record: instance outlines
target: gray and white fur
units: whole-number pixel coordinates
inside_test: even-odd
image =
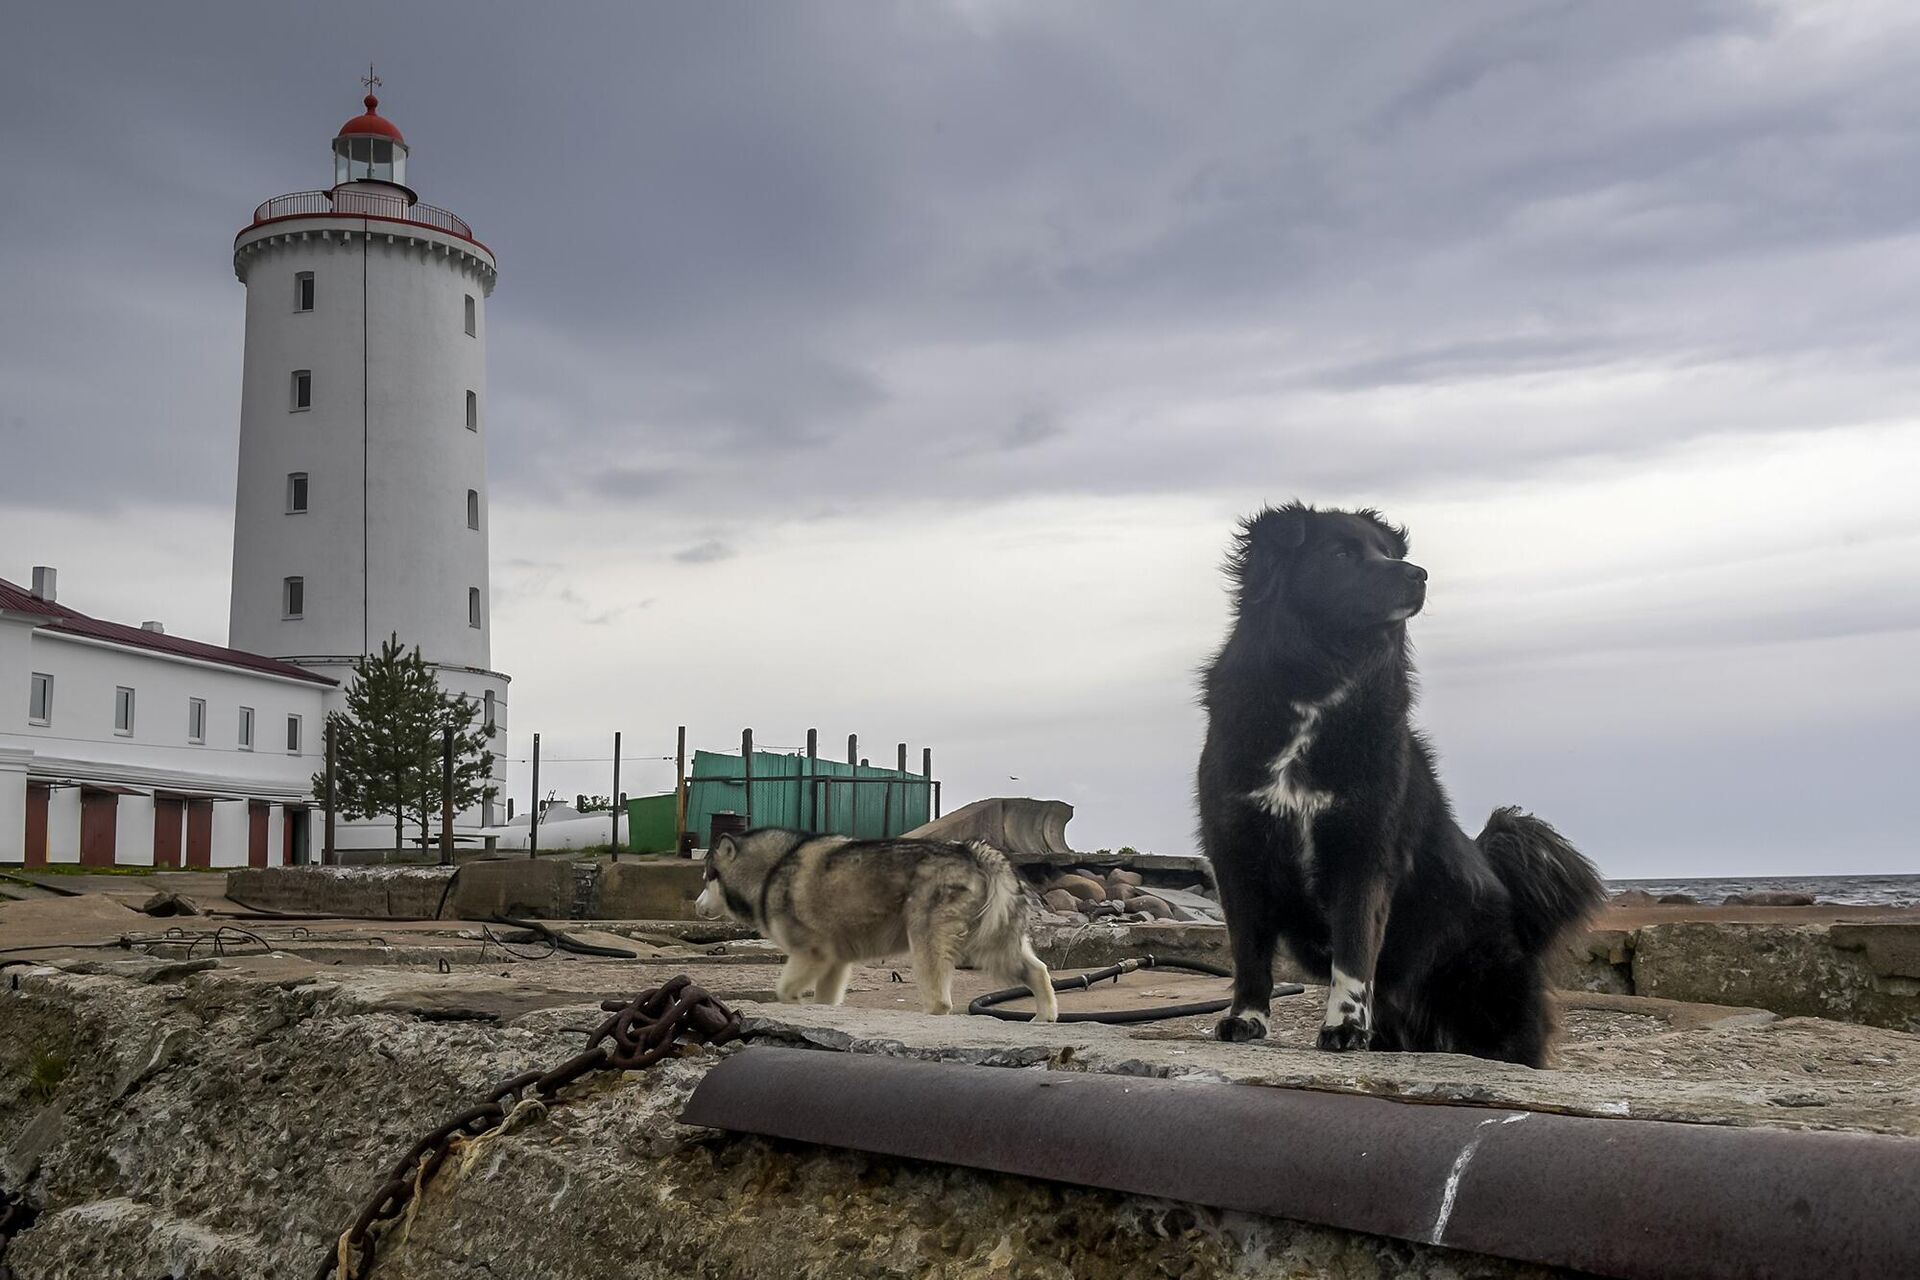
[[[1036,1022],[1057,1021],[1057,1006],[1048,970],[1035,953],[1027,935],[1027,905],[1015,873],[1003,854],[985,844],[912,839],[857,840],[777,828],[763,828],[720,837],[706,859],[704,887],[694,906],[701,918],[731,917],[778,944],[789,957],[775,987],[782,1002],[799,1002],[810,990],[817,1004],[838,1004],[843,999],[854,963],[907,953],[924,1010],[936,1014],[951,1013],[953,968],[964,960],[1004,981],[1026,985],[1036,998]]]

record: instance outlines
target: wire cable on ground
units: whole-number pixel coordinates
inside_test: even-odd
[[[1233,970],[1206,962],[1159,958],[1149,954],[1082,975],[1052,979],[1054,991],[1089,990],[1095,982],[1117,980],[1126,974],[1145,969],[1171,970],[1231,978]],[[1059,1022],[1088,1022],[1112,1024],[1130,1024],[1209,1014],[1227,1010],[1232,1003],[1229,998],[1176,1005],[1126,1010],[1059,1012]],[[993,1007],[1031,994],[1027,987],[1019,986],[986,993],[971,1001],[966,1011],[971,1015],[982,1015],[1009,1021],[1031,1022],[1033,1013]],[[1272,994],[1276,997],[1298,995],[1306,989],[1298,983],[1277,983]]]

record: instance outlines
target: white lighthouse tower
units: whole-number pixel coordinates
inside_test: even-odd
[[[485,377],[486,303],[496,280],[496,259],[461,217],[419,201],[407,183],[409,148],[399,128],[379,113],[370,73],[364,113],[344,124],[332,144],[333,186],[270,198],[235,239],[234,270],[248,291],[229,642],[236,649],[283,658],[347,685],[354,661],[395,633],[433,665],[444,688],[480,702],[487,721],[505,734],[508,677],[491,669],[486,438],[489,427]],[[378,822],[361,832],[342,830],[342,844],[391,842]],[[493,812],[460,814],[461,827],[492,823]]]

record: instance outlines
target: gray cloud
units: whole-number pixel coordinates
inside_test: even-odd
[[[673,559],[685,564],[701,564],[712,563],[732,558],[739,553],[734,547],[718,539],[710,539],[673,553]]]

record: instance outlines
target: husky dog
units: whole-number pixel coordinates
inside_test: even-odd
[[[858,840],[778,828],[762,828],[720,838],[707,857],[703,890],[695,904],[696,913],[707,920],[727,915],[775,942],[790,956],[775,986],[779,1001],[796,1002],[811,989],[818,1004],[840,1004],[854,963],[907,952],[926,1012],[945,1015],[953,1009],[951,987],[954,965],[963,958],[1006,981],[1025,984],[1038,1005],[1034,1021],[1055,1022],[1057,1007],[1049,973],[1027,940],[1027,906],[1017,877],[1004,855],[981,842],[958,843],[916,839]]]
[[[1605,902],[1605,891],[1592,865],[1546,823],[1511,808],[1497,810],[1476,839],[1456,825],[1427,743],[1409,722],[1415,683],[1405,624],[1425,603],[1427,572],[1409,561],[1406,532],[1369,510],[1347,512],[1292,505],[1263,511],[1243,525],[1227,567],[1236,589],[1234,628],[1205,674],[1204,701],[1210,719],[1197,785],[1203,842],[1220,885],[1235,966],[1234,1004],[1217,1029],[1223,1041],[1265,1036],[1275,945],[1283,940],[1300,962],[1330,976],[1329,1000],[1318,1044],[1327,1050],[1451,1051],[1539,1066],[1544,1060],[1551,1023],[1546,967],[1557,940]]]

